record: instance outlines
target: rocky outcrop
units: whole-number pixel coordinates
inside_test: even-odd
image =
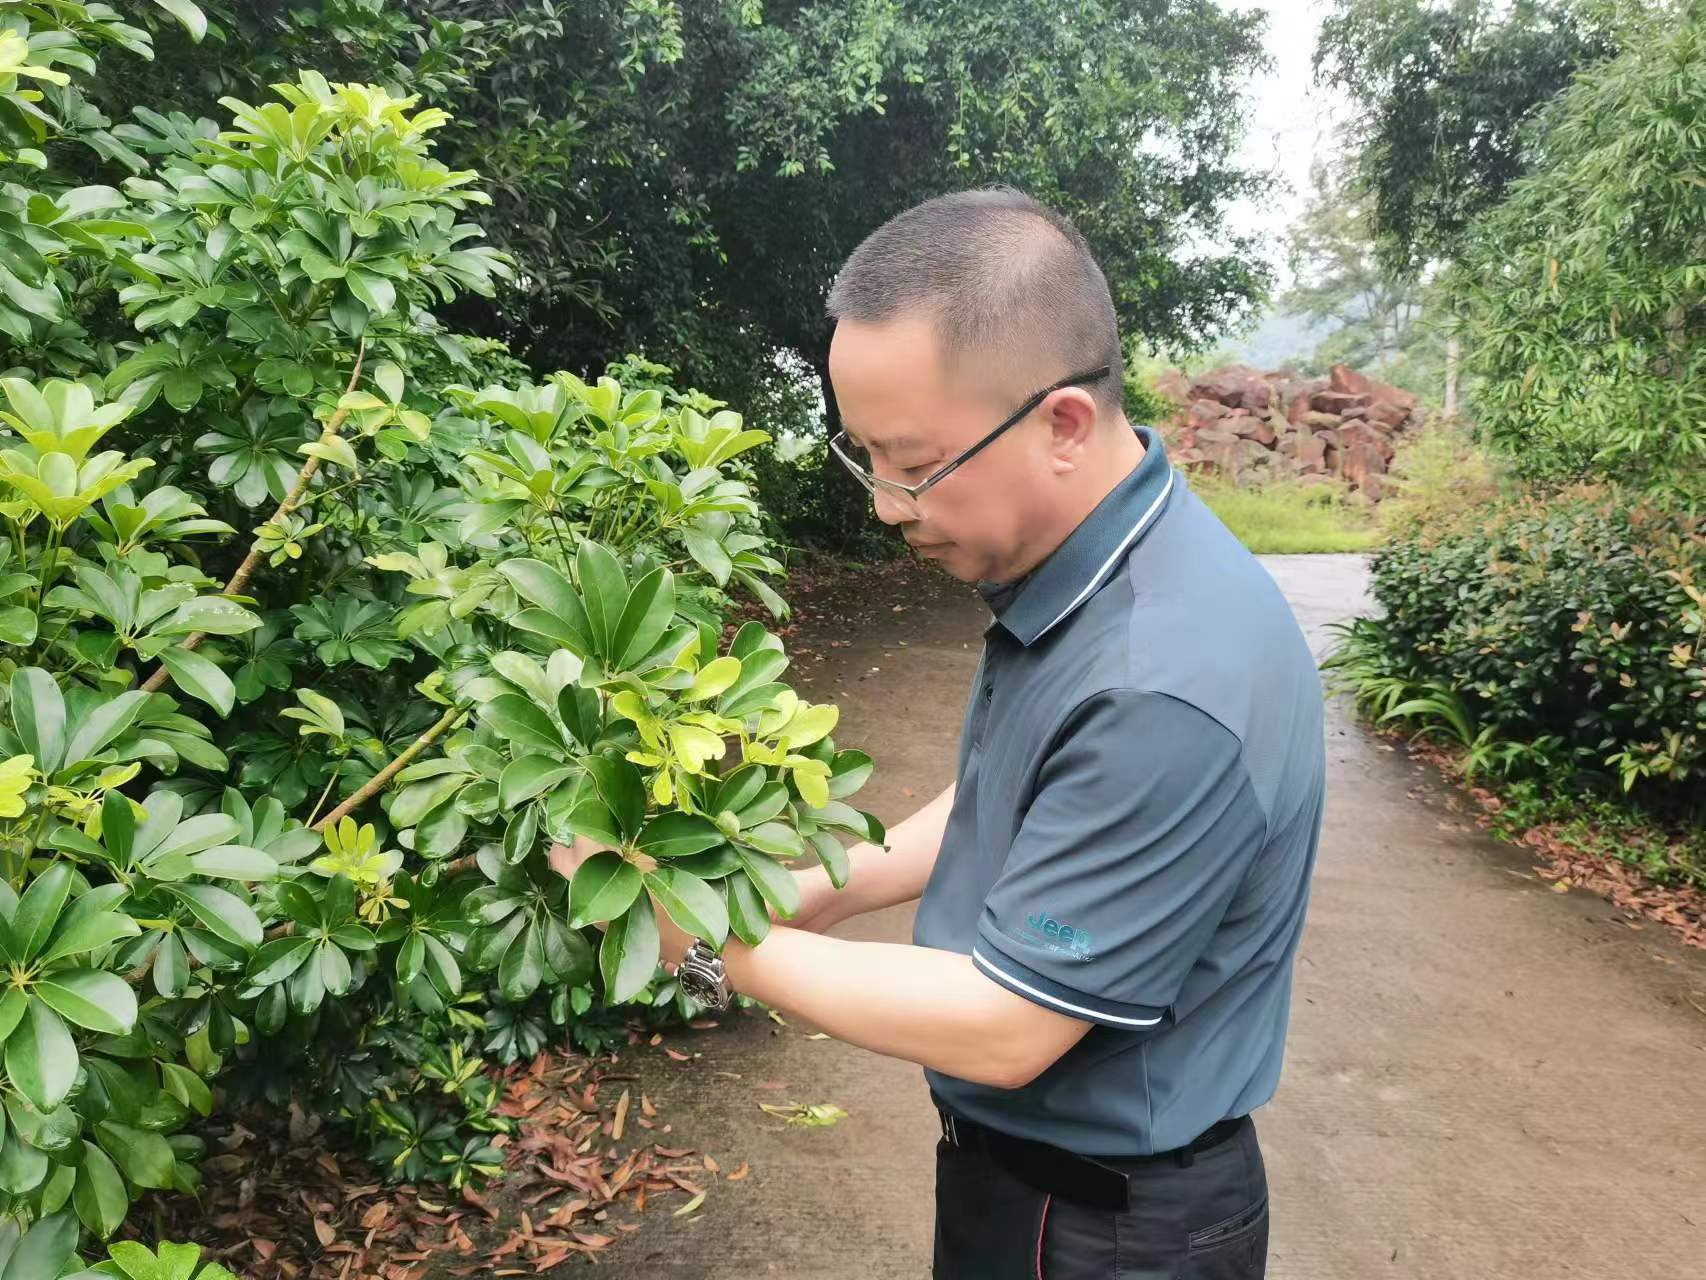
[[[1397,441],[1418,423],[1417,396],[1343,365],[1334,365],[1327,377],[1305,378],[1289,371],[1265,372],[1234,364],[1190,378],[1172,369],[1157,380],[1157,388],[1180,404],[1178,413],[1163,425],[1174,461],[1184,466],[1208,468],[1245,480],[1285,474],[1312,483],[1337,482],[1375,502],[1386,492],[1385,476]]]

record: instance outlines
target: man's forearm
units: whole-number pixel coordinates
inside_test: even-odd
[[[788,928],[775,928],[757,949],[730,939],[722,953],[734,990],[809,1021],[836,1038],[890,1056],[908,1060],[958,1078],[1000,1087],[1018,1087],[1034,1075],[1039,1065],[1031,1038],[1007,1032],[1016,998],[985,978],[964,954],[900,944],[849,941]],[[1062,1017],[1062,1029],[1076,1027]]]
[[[888,848],[863,842],[848,849],[850,871],[846,887],[829,895],[822,919],[812,922],[817,929],[863,913],[914,900],[920,896],[936,862],[955,792],[952,785],[888,833]],[[811,878],[827,881],[827,873],[819,866],[801,874]]]

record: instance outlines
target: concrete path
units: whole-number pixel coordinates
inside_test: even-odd
[[[1336,705],[1328,715],[1329,810],[1297,980],[1285,1078],[1275,1102],[1258,1114],[1275,1203],[1269,1274],[1275,1280],[1555,1280],[1695,1280],[1706,1277],[1706,959],[1586,895],[1552,893],[1515,853],[1482,837],[1451,806],[1449,792],[1401,751],[1366,734]],[[929,1275],[935,1123],[919,1070],[748,1013],[674,1044],[697,1055],[684,1065],[655,1050],[628,1056],[678,1141],[711,1151],[725,1172],[750,1161],[749,1178],[715,1184],[700,1215],[679,1219],[648,1211],[637,1234],[599,1259],[606,1275],[635,1280],[744,1280],[760,1274],[807,1280],[918,1280]],[[950,781],[960,710],[973,673],[984,615],[970,592],[948,583],[928,602],[899,588],[865,594],[846,646],[799,673],[807,695],[842,700],[841,742],[868,748],[880,764],[864,802],[886,820],[899,819]],[[1361,608],[1366,574],[1360,557],[1275,557],[1266,561],[1320,652],[1326,624]],[[839,1103],[851,1117],[831,1129],[790,1129],[759,1112],[760,1102]],[[846,925],[849,937],[910,940],[910,909],[898,909]]]

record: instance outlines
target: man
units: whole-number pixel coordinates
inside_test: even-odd
[[[688,967],[715,1002],[726,987],[807,1019],[840,1039],[922,1064],[941,1112],[934,1275],[940,1280],[1261,1277],[1268,1229],[1266,1177],[1248,1113],[1271,1098],[1279,1073],[1291,978],[1321,817],[1324,768],[1321,688],[1309,650],[1276,585],[1169,467],[1156,432],[1127,424],[1122,409],[1121,346],[1105,278],[1071,224],[1016,191],[987,190],[940,197],[894,218],[854,251],[830,293],[832,383],[845,428],[834,451],[873,494],[877,515],[958,579],[979,583],[994,614],[964,725],[956,784],[891,832],[889,849],[855,847],[849,886],[835,893],[821,870],[800,871],[803,910],[754,949],[730,939],[717,967],[700,947]],[[919,898],[913,946],[838,940],[819,932],[848,916]],[[666,960],[681,961],[693,942],[658,913]],[[591,850],[557,851],[566,872]]]

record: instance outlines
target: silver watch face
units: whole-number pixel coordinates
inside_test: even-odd
[[[678,970],[677,976],[682,988],[700,1004],[718,1007],[727,1000],[726,988],[719,972],[718,957],[708,949],[696,944]]]

